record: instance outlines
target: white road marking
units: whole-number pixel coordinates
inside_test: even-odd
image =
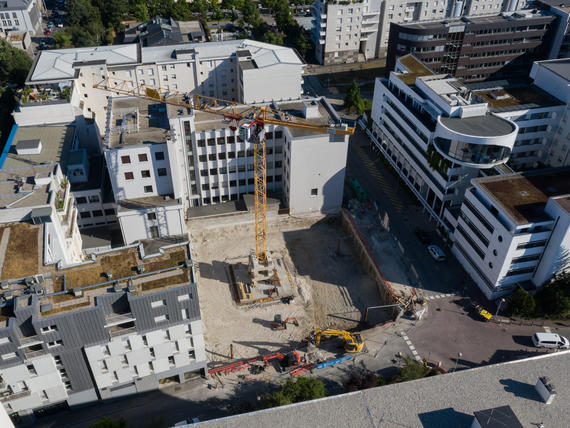
[[[550,333],[551,333],[551,328],[547,326],[544,326],[543,328],[545,332]]]

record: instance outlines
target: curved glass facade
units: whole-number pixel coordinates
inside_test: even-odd
[[[502,146],[485,144],[476,144],[439,137],[434,138],[434,144],[441,153],[456,161],[471,164],[485,165],[496,164],[508,160],[511,152],[510,148]]]

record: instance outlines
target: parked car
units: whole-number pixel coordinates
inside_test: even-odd
[[[426,244],[430,244],[431,242],[431,240],[428,234],[428,233],[423,230],[419,229],[416,229],[415,232],[416,237],[420,240],[421,243]]]
[[[554,333],[538,332],[532,335],[532,341],[535,347],[541,348],[542,347],[546,348],[561,349],[567,349],[570,347],[570,343],[567,338]]]
[[[46,29],[44,33],[46,36],[50,36],[51,35],[51,31],[50,29]]]
[[[444,261],[446,258],[445,254],[442,249],[435,245],[429,245],[427,248],[429,253],[433,259],[439,262]]]
[[[55,24],[54,23],[53,21],[50,21],[47,26],[49,30],[50,29],[53,28]]]

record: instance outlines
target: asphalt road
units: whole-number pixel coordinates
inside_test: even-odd
[[[570,323],[548,323],[546,329],[539,320],[532,326],[530,321],[523,324],[517,323],[499,323],[482,321],[471,308],[469,299],[461,297],[454,297],[430,301],[427,316],[417,327],[408,331],[408,336],[420,355],[428,360],[442,363],[443,367],[454,370],[457,361],[457,369],[465,369],[483,365],[499,363],[556,351],[535,348],[531,341],[532,334],[536,332],[552,331],[568,337],[570,333]]]
[[[383,217],[387,212],[391,233],[404,251],[404,256],[417,282],[419,288],[425,289],[425,295],[435,295],[456,292],[464,293],[464,289],[471,294],[478,294],[477,289],[449,250],[445,248],[443,242],[435,230],[434,224],[429,222],[426,213],[410,199],[397,177],[389,170],[376,153],[370,149],[370,139],[357,127],[357,132],[350,138],[347,167],[347,178],[356,177],[371,201],[377,204]],[[432,241],[446,252],[447,260],[443,262],[435,262],[429,255],[425,245],[420,242],[413,232],[417,228],[427,231]]]

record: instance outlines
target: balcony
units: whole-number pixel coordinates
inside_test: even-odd
[[[0,394],[0,403],[10,402],[11,401],[26,397],[30,395],[31,395],[31,391],[27,390],[24,390],[18,393],[10,393],[10,391],[5,391],[1,393]]]
[[[23,89],[19,91],[17,95],[20,106],[29,106],[41,104],[46,105],[65,104],[70,102],[73,85],[71,81],[69,86],[65,86],[62,90],[58,85],[50,86],[39,86],[33,87],[27,86]]]
[[[17,348],[20,349],[25,348],[40,344],[40,345],[44,343],[43,342],[42,338],[41,340],[38,335],[33,335],[35,336],[21,337],[20,340],[21,345]]]
[[[105,326],[107,328],[135,321],[135,319],[132,313],[127,313],[119,314],[114,313],[106,315],[105,320],[106,321]]]

